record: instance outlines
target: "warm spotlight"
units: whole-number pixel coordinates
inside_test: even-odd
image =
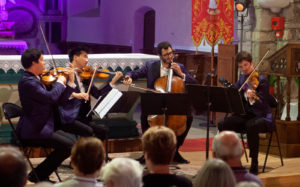
[[[251,0],[236,0],[235,5],[237,11],[241,12],[248,8],[249,4],[250,4]]]

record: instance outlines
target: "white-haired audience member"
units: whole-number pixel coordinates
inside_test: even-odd
[[[260,187],[260,185],[258,183],[254,182],[241,182],[237,184],[236,187]]]
[[[17,148],[10,146],[1,146],[0,149],[0,186],[7,187],[21,187],[25,186],[27,179],[27,167],[26,162],[23,155]]]
[[[199,170],[194,181],[194,187],[234,187],[236,183],[235,178],[232,171],[228,165],[223,161],[219,159],[211,159],[207,161],[206,162],[203,167]]]
[[[142,139],[142,144],[145,157],[146,165],[149,171],[149,174],[143,177],[144,187],[167,187],[171,186],[182,187],[192,187],[192,182],[182,176],[175,175],[170,173],[169,166],[170,163],[173,159],[176,149],[176,137],[174,132],[170,129],[166,127],[162,126],[155,126],[150,128],[143,134]]]
[[[86,138],[81,138],[76,142],[72,148],[71,155],[71,165],[74,169],[75,176],[70,180],[54,185],[57,187],[100,187],[104,185],[97,183],[96,177],[99,175],[104,159],[104,149],[102,143],[98,138],[92,137],[88,137]]]
[[[143,168],[138,161],[128,158],[115,158],[104,166],[101,171],[101,179],[103,180],[107,187],[141,187],[142,185],[142,180]]]
[[[244,152],[243,148],[242,148],[240,140],[238,136],[235,132],[231,131],[222,131],[222,132],[216,135],[213,141],[212,147],[213,157],[221,159],[227,163],[231,168],[235,176],[237,182],[246,181],[252,181],[257,183],[261,186],[263,186],[262,182],[256,175],[249,173],[247,169],[246,168],[242,166],[241,158]]]

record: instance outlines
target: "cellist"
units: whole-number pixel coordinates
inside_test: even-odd
[[[236,132],[247,131],[247,140],[248,146],[250,150],[250,157],[252,158],[250,170],[251,173],[256,174],[258,173],[258,153],[259,139],[258,132],[266,132],[268,127],[272,126],[272,115],[271,110],[269,104],[269,84],[267,79],[262,75],[258,75],[258,81],[253,82],[249,76],[252,73],[253,75],[255,69],[253,65],[251,54],[243,51],[238,53],[235,60],[241,72],[239,79],[235,84],[236,88],[241,89],[241,95],[245,102],[246,115],[234,115],[226,118],[218,124],[218,128],[220,131],[227,130],[238,131]],[[248,77],[249,77],[248,82],[250,84],[244,84]]]
[[[131,84],[133,80],[140,78],[147,78],[147,88],[154,89],[154,86],[156,79],[168,75],[170,67],[173,70],[175,75],[179,77],[186,83],[198,83],[187,71],[182,64],[177,63],[173,62],[174,55],[172,47],[170,43],[165,41],[158,44],[157,48],[157,52],[160,58],[160,61],[151,61],[147,62],[144,66],[139,69],[129,72],[125,77],[124,84]],[[174,161],[180,163],[189,163],[189,161],[185,159],[179,154],[178,149],[183,143],[186,136],[191,126],[192,120],[192,116],[188,116],[187,120],[186,125],[187,126],[185,131],[182,135],[177,137],[178,141],[177,145],[177,149],[174,157]],[[149,127],[147,119],[147,114],[142,113],[141,118],[142,132],[144,133]],[[143,162],[144,160],[142,157],[141,161]]]

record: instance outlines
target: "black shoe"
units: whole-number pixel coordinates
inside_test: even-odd
[[[258,161],[254,161],[252,160],[250,169],[250,173],[254,174],[255,175],[259,174],[258,173]]]
[[[56,182],[49,179],[48,177],[44,179],[42,179],[36,178],[39,176],[35,175],[35,174],[32,170],[28,175],[28,180],[33,183],[37,183],[41,181],[44,181],[55,184]]]
[[[28,180],[33,183],[36,183],[40,181],[37,177],[37,176],[32,170],[28,175]]]
[[[145,158],[143,154],[140,158],[136,159],[139,163],[140,161],[140,164],[145,164]]]
[[[179,163],[184,164],[188,164],[191,162],[187,160],[182,157],[178,151],[175,152],[177,153],[175,153],[173,161]]]

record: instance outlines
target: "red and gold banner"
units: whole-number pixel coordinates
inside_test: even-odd
[[[233,41],[234,13],[233,5],[233,0],[192,0],[192,39],[196,47],[198,47],[204,38],[209,45],[214,46],[221,38],[225,44],[229,44]]]

